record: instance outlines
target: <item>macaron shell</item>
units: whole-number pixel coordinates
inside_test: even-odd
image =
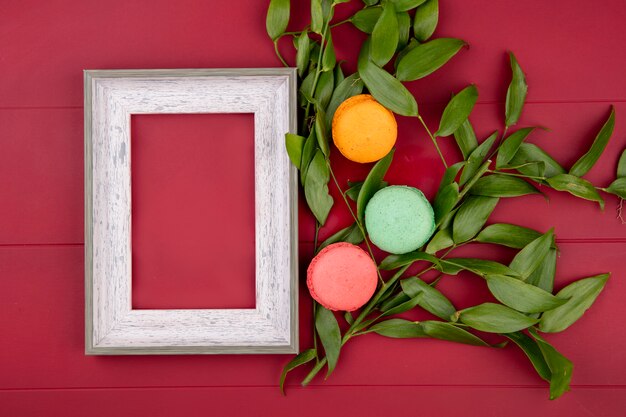
[[[405,186],[390,186],[380,190],[371,198],[366,207],[365,216],[366,228],[371,241],[381,249],[394,254],[408,253],[417,249],[427,242],[435,229],[434,214],[432,207],[422,192],[416,188]]]
[[[376,265],[365,251],[357,246],[344,242],[340,242],[328,246],[318,253],[311,262],[307,271],[307,285],[312,297],[323,306],[330,310],[351,311],[355,310],[367,303],[374,293],[377,285],[378,278]]]
[[[333,117],[332,128],[332,135],[334,143],[339,150],[347,159],[361,163],[373,162],[385,157],[393,147],[397,138],[397,123],[392,112],[376,101],[371,95],[361,94],[345,100],[337,109]]]

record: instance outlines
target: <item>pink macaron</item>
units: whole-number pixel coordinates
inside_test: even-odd
[[[376,265],[367,253],[359,247],[345,242],[339,242],[328,246],[318,253],[311,262],[307,271],[307,285],[311,295],[315,300],[328,309],[332,310],[349,311],[355,310],[367,303],[376,290],[378,276]]]

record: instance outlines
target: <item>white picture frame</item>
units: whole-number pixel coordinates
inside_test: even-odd
[[[114,70],[88,70],[84,71],[85,97],[85,351],[89,355],[133,354],[228,354],[251,353],[298,353],[297,171],[289,161],[284,144],[284,133],[296,131],[296,71],[292,68],[265,69]],[[254,113],[255,185],[255,264],[256,309],[182,309],[168,310],[132,309],[131,242],[131,211],[130,122],[132,114],[155,114],[160,113]]]

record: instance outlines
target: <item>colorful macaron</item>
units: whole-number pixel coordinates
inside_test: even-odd
[[[394,114],[379,103],[369,94],[360,94],[347,99],[339,106],[334,114],[332,124],[332,135],[335,145],[346,158],[355,162],[364,163],[377,161],[387,155],[394,145],[397,138],[397,125]]]
[[[432,207],[422,192],[416,188],[405,186],[389,186],[380,190],[371,198],[366,207],[365,214],[365,224],[370,240],[379,248],[393,254],[404,254],[418,249],[428,241],[435,229],[434,214]]]
[[[352,311],[357,309],[367,303],[374,293],[377,286],[378,275],[376,265],[367,253],[359,247],[345,242],[328,245],[314,257],[307,270],[307,285],[311,295],[316,301],[329,310]]]

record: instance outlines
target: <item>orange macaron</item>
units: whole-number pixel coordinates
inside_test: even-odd
[[[328,246],[318,253],[311,262],[307,271],[307,285],[311,295],[316,301],[329,310],[352,311],[357,309],[367,303],[376,290],[378,277],[376,265],[367,253],[359,247],[345,242],[340,242]]]
[[[394,114],[378,102],[370,94],[360,94],[347,99],[338,107],[333,117],[332,126],[332,135],[334,143],[341,153],[349,160],[360,163],[367,163],[376,161],[388,154],[395,144],[397,137],[397,124]]]

